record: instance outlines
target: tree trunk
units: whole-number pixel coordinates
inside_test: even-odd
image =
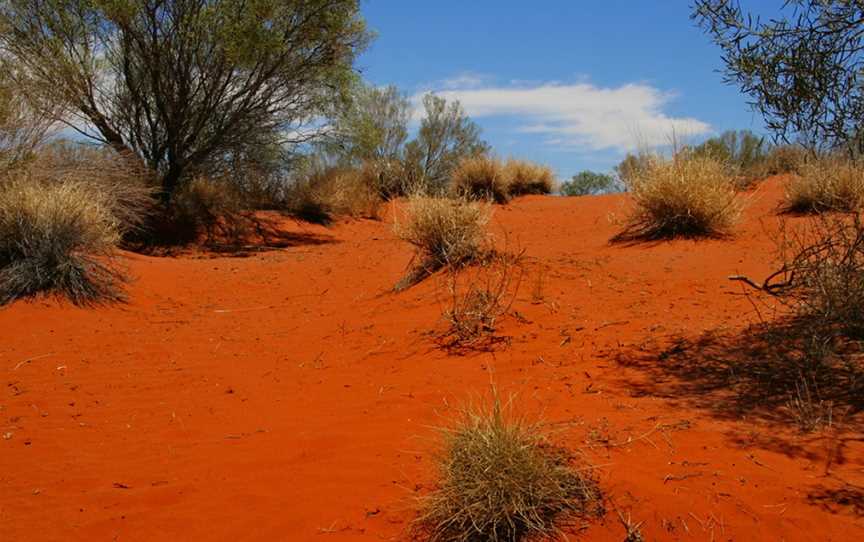
[[[170,204],[172,198],[182,176],[183,172],[183,167],[175,162],[172,162],[169,166],[167,171],[162,180],[162,189],[161,198],[166,205]]]

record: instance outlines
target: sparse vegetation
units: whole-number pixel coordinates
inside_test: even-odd
[[[412,268],[406,278],[397,285],[397,289],[407,287],[443,267],[457,267],[480,258],[487,250],[486,244],[488,239],[486,227],[491,215],[489,208],[482,203],[424,196],[414,196],[408,200],[404,218],[396,222],[395,229],[397,236],[415,246],[415,254]]]
[[[781,267],[764,282],[762,289],[780,296],[793,306],[797,313],[807,318],[812,324],[815,331],[831,336],[825,330],[840,329],[844,334],[855,337],[864,336],[864,225],[859,214],[848,216],[822,216],[815,219],[809,229],[794,236],[788,236],[781,241]]]
[[[832,426],[833,420],[833,405],[832,401],[821,400],[817,381],[802,376],[799,382],[796,382],[794,391],[790,391],[790,396],[785,406],[791,416],[802,432],[808,433]]]
[[[211,179],[201,176],[185,183],[174,195],[169,218],[175,237],[170,244],[179,244],[202,241],[211,243],[221,240],[234,240],[243,234],[237,219],[243,208],[242,195],[236,187],[230,183],[217,179]]]
[[[797,173],[799,165],[806,159],[806,150],[802,147],[795,145],[777,145],[771,147],[768,153],[762,161],[754,167],[754,175],[758,178],[763,178],[775,175]]]
[[[512,401],[503,405],[496,395],[491,404],[465,408],[456,426],[444,430],[445,446],[439,461],[440,481],[437,489],[422,499],[422,509],[415,523],[416,533],[432,542],[464,542],[481,541],[506,542],[560,536],[564,526],[603,513],[601,493],[588,476],[588,470],[575,464],[572,454],[552,443],[548,433],[541,423],[532,423],[512,413]]]
[[[500,322],[507,314],[518,292],[523,272],[520,255],[503,254],[493,254],[474,268],[464,270],[454,269],[448,274],[444,307],[442,316],[447,328],[437,336],[437,342],[449,351],[486,350],[507,339],[496,334]]]
[[[615,168],[615,173],[625,189],[639,177],[643,176],[645,171],[654,159],[655,157],[649,153],[643,152],[636,154],[628,153],[625,157]]]
[[[51,130],[54,121],[51,112],[39,112],[28,99],[29,90],[25,84],[16,82],[11,76],[15,68],[0,58],[0,173],[21,165],[33,156],[34,152]]]
[[[615,179],[611,175],[585,170],[573,176],[571,180],[563,183],[560,189],[561,194],[565,196],[575,196],[592,195],[611,190],[615,185]]]
[[[864,207],[864,167],[859,163],[834,156],[830,156],[805,161],[798,165],[797,170],[798,174],[789,181],[786,192],[786,210],[791,212],[806,213],[816,213],[826,211],[853,211]]]
[[[533,194],[551,194],[555,188],[555,175],[551,168],[547,166],[523,160],[511,159],[506,162],[504,175],[508,182],[507,193],[512,197]]]
[[[733,180],[722,163],[712,158],[681,153],[672,159],[654,158],[636,172],[628,183],[628,188],[636,204],[636,208],[631,216],[624,232],[618,236],[617,240],[638,239],[658,239],[680,237],[702,237],[728,234],[739,215],[740,209]]]

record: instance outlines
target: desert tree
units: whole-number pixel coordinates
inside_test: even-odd
[[[462,159],[487,153],[490,149],[487,143],[480,138],[480,127],[468,117],[460,103],[456,100],[448,102],[445,98],[430,93],[423,96],[424,117],[421,121],[417,137],[406,145],[406,169],[410,175],[416,176],[422,185],[433,191],[440,191],[447,185],[451,173]]]
[[[710,156],[743,170],[747,169],[764,160],[769,150],[764,138],[758,136],[747,130],[734,131],[729,129],[718,136],[707,139],[701,144],[693,148],[693,152],[698,155],[705,155]]]
[[[15,68],[0,59],[0,174],[18,165],[31,157],[34,151],[47,137],[54,126],[53,118],[58,111],[42,112],[28,99],[29,93],[28,87],[16,81],[11,75]]]
[[[573,176],[571,180],[563,183],[560,189],[561,194],[567,196],[573,196],[592,195],[614,190],[616,187],[615,179],[612,175],[585,170]]]
[[[864,139],[861,134],[864,117],[864,88],[861,83],[864,70],[864,3],[860,0],[786,0],[779,15],[766,21],[745,11],[735,0],[696,0],[692,16],[722,49],[726,82],[737,85],[750,97],[755,110],[763,115],[767,126],[780,141],[797,140],[812,148],[845,148],[856,153],[864,150]]]
[[[217,163],[243,154],[278,135],[284,143],[308,137],[297,133],[344,97],[346,87],[354,76],[353,61],[369,39],[357,0],[5,0],[0,3],[0,52],[36,83],[34,95],[43,104],[62,103],[71,113],[63,119],[73,128],[123,153],[135,154],[158,175],[166,202],[183,181]]]
[[[406,142],[408,138],[408,126],[412,111],[411,101],[394,86],[378,87],[359,82],[354,85],[348,104],[336,112],[332,120],[328,136],[324,141],[324,149],[346,165],[359,165],[360,163],[402,159]]]

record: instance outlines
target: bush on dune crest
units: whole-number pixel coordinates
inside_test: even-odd
[[[555,189],[555,176],[550,167],[522,160],[511,159],[504,162],[496,158],[484,155],[467,158],[461,161],[453,172],[451,178],[451,190],[456,196],[492,201],[496,203],[505,203],[514,197],[532,194],[549,194]]]
[[[617,236],[616,240],[714,236],[728,234],[740,213],[741,207],[736,197],[735,184],[723,163],[710,157],[694,156],[683,153],[671,159],[654,157],[627,182],[628,188],[637,206],[630,218],[625,231]]]
[[[551,194],[555,187],[555,175],[551,168],[547,166],[522,160],[511,159],[505,163],[505,174],[508,181],[508,194],[512,197],[533,194]]]
[[[498,158],[482,155],[464,159],[457,165],[451,176],[451,185],[453,193],[458,196],[473,199],[492,201],[496,203],[506,203],[510,198],[510,179],[509,172]]]
[[[825,157],[819,159],[804,161],[797,167],[798,173],[787,185],[785,211],[801,213],[816,213],[826,211],[852,211],[864,207],[864,167],[858,163],[834,157]]]
[[[445,449],[439,459],[440,481],[436,490],[421,499],[421,512],[414,525],[415,533],[433,542],[465,542],[484,541],[507,542],[560,536],[562,527],[577,520],[603,513],[603,505],[598,488],[585,474],[585,469],[576,469],[570,452],[552,444],[541,424],[529,422],[513,414],[509,403],[503,405],[496,396],[492,405],[466,408],[456,426],[444,430]]]

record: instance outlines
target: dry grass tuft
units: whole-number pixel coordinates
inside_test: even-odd
[[[496,395],[491,405],[470,406],[463,411],[458,424],[443,431],[445,446],[439,461],[440,481],[437,489],[421,499],[422,510],[414,525],[416,535],[434,542],[505,542],[562,536],[561,528],[604,512],[599,488],[586,474],[587,470],[574,466],[574,458],[568,451],[553,444],[542,424],[529,422],[513,414],[511,401],[504,406]]]
[[[104,301],[115,301],[123,298],[121,287],[125,281],[121,273],[111,264],[110,256],[121,235],[117,219],[111,212],[111,200],[88,183],[73,181],[48,183],[20,173],[0,183],[0,305],[46,292],[65,296],[77,305],[88,305]]]
[[[510,197],[509,189],[510,185],[509,171],[499,159],[487,156],[474,156],[462,160],[451,174],[451,190],[457,196],[472,199],[491,201],[498,203],[506,203]]]
[[[491,212],[488,206],[478,202],[467,202],[459,200],[421,196],[413,196],[408,200],[405,218],[394,223],[394,229],[398,237],[415,246],[415,255],[408,276],[397,285],[397,289],[402,289],[416,283],[437,270],[446,267],[456,268],[482,257],[487,251],[486,245],[489,238],[486,228],[491,216]]]
[[[790,397],[785,406],[803,434],[808,433],[831,427],[833,423],[833,402],[822,400],[819,393],[818,384],[813,378],[809,379],[803,376],[795,385],[794,393],[790,393]]]
[[[864,166],[847,160],[829,157],[802,162],[798,167],[798,175],[792,178],[787,186],[785,211],[797,213],[817,213],[827,211],[852,211],[860,209],[864,206]]]
[[[99,193],[115,218],[121,235],[136,231],[143,227],[154,209],[154,198],[155,190],[151,174],[136,157],[122,156],[107,148],[83,144],[63,142],[56,142],[40,149],[36,157],[27,168],[30,176],[38,178],[45,182],[69,182],[90,184],[93,190]]]
[[[288,207],[296,216],[311,222],[327,224],[332,222],[334,216],[339,215],[361,218],[378,218],[379,209],[382,202],[381,191],[381,172],[378,167],[369,165],[360,169],[341,168],[335,167],[312,173],[292,186]]]
[[[736,197],[735,185],[724,164],[710,157],[679,155],[671,160],[655,157],[647,162],[645,168],[635,172],[634,177],[627,182],[629,190],[636,203],[636,208],[629,220],[626,230],[614,240],[655,239],[716,236],[728,234],[740,214],[741,207]]]
[[[55,144],[42,149],[25,164],[5,173],[0,179],[0,305],[46,292],[65,296],[75,304],[86,305],[123,299],[122,287],[126,281],[113,259],[114,247],[129,233],[141,228],[152,206],[152,190],[139,170],[128,160],[110,151],[87,146]]]
[[[549,194],[553,192],[556,186],[555,173],[547,166],[526,161],[511,159],[505,163],[505,176],[508,180],[508,194],[512,197],[531,194]]]

